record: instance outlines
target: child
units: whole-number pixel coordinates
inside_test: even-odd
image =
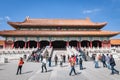
[[[16,75],[18,75],[19,72],[21,74],[22,69],[22,65],[24,64],[23,58],[21,56],[18,64],[18,67]]]

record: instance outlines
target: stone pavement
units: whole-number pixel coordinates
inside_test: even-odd
[[[100,64],[100,68],[95,69],[94,67],[94,63],[91,61],[84,62],[83,65],[85,69],[83,70],[79,70],[79,66],[78,65],[74,68],[76,68],[77,75],[71,74],[73,75],[69,76],[70,68],[69,64],[67,63],[63,64],[63,67],[58,66],[54,66],[54,63],[51,64],[53,64],[52,67],[48,67],[48,72],[41,73],[41,64],[36,62],[25,62],[24,66],[23,67],[22,74],[20,75],[16,75],[17,65],[18,61],[11,61],[10,63],[0,64],[0,80],[120,80],[120,75],[114,74],[115,75],[110,75],[111,71],[106,68],[103,68],[101,62]],[[119,70],[120,72],[120,61],[116,61],[117,66],[115,68]]]

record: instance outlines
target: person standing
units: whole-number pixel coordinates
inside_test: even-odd
[[[63,61],[65,64],[66,60],[66,55],[63,55]]]
[[[70,56],[68,55],[67,59],[69,60]]]
[[[55,62],[55,65],[57,65],[58,59],[57,55],[56,54],[54,58]]]
[[[72,56],[69,60],[71,68],[71,70],[69,74],[71,77],[71,75],[73,71],[76,76],[77,74],[75,70],[75,63],[76,61],[73,54]]]
[[[50,68],[51,66],[51,57],[50,55],[48,59],[49,65]]]
[[[110,54],[110,60],[111,72],[112,75],[116,73],[119,74],[119,71],[114,68],[115,64],[116,65],[115,61],[112,54],[111,56]]]
[[[99,62],[98,64],[99,60],[99,56],[98,53],[95,57],[95,68],[99,68]]]
[[[63,55],[61,55],[60,58],[60,65],[62,68],[63,62]]]
[[[46,63],[47,63],[45,56],[43,57],[43,60],[42,60],[42,66],[41,67],[42,68],[42,71],[41,72],[43,72],[44,70],[45,69],[45,71],[47,72]],[[43,68],[45,68],[43,69]]]
[[[17,76],[19,72],[20,75],[22,71],[22,67],[24,63],[24,62],[22,57],[21,56],[18,64],[17,72],[16,74]]]
[[[80,55],[79,62],[80,70],[83,70],[83,64],[82,66],[83,61]]]
[[[110,67],[110,57],[108,53],[106,56],[106,64],[108,69],[112,69]]]
[[[78,60],[79,62],[78,58],[78,55],[76,55],[76,65],[78,65]]]

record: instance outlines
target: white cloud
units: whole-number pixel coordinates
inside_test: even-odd
[[[94,13],[101,11],[100,9],[90,9],[92,10],[88,9],[90,10],[85,10],[84,9],[83,14]]]
[[[10,20],[10,17],[9,16],[5,16],[6,21],[7,20]]]
[[[8,16],[3,16],[5,17],[0,17],[0,24],[3,24],[5,21],[5,24],[7,20],[8,21],[12,19]]]

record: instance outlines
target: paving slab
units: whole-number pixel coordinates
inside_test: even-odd
[[[70,68],[69,63],[64,63],[62,67],[59,65],[55,66],[53,61],[52,63],[52,67],[48,67],[48,63],[47,66],[48,72],[45,72],[41,73],[41,63],[35,62],[25,62],[24,66],[23,64],[22,74],[20,75],[16,75],[18,61],[16,60],[12,61],[8,62],[10,63],[0,64],[0,80],[120,80],[120,75],[115,74],[113,75],[109,74],[111,73],[111,70],[102,67],[102,63],[100,62],[99,61],[100,68],[94,68],[94,64],[93,61],[89,61],[83,62],[84,69],[83,70],[79,70],[79,65],[76,65],[75,67],[77,74],[78,75],[71,74],[73,75],[69,76]],[[120,71],[120,61],[116,61],[116,65],[117,64],[115,68]]]

